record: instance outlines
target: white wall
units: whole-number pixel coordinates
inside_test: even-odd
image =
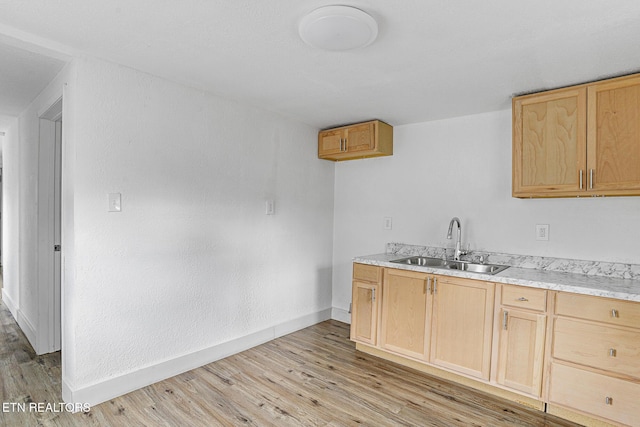
[[[3,283],[2,296],[3,301],[16,319],[19,305],[19,201],[19,170],[18,166],[19,152],[19,137],[18,122],[16,118],[6,131],[2,142],[3,164],[2,219],[3,223],[2,246]]]
[[[390,157],[340,163],[336,165],[333,293],[333,306],[342,310],[348,309],[351,298],[351,259],[355,256],[384,252],[386,242],[452,247],[453,243],[445,238],[450,219],[455,215],[461,218],[463,230],[462,243],[470,242],[471,248],[499,252],[594,260],[639,263],[638,240],[640,236],[640,197],[548,199],[515,199],[511,197],[511,111],[500,112],[394,127],[394,155]],[[535,224],[550,224],[550,241],[535,241]],[[383,217],[393,217],[393,230],[383,230]]]
[[[228,341],[243,347],[329,317],[331,302],[334,164],[317,159],[317,129],[259,110],[250,108],[133,70],[93,60],[77,61],[77,79],[71,91],[72,106],[65,104],[73,121],[66,132],[64,155],[64,237],[65,257],[63,363],[64,399],[97,402],[156,380],[220,354],[216,349]],[[107,193],[122,193],[122,213],[108,213]],[[275,199],[276,215],[265,216],[265,200]],[[193,362],[189,357],[204,353],[200,362]]]

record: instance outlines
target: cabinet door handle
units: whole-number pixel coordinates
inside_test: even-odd
[[[590,183],[589,185],[590,189],[593,189],[593,185],[594,179],[593,180],[594,173],[594,169],[590,169]]]
[[[521,301],[524,302],[529,301],[528,299],[524,297],[521,297],[517,299],[517,301]]]
[[[583,190],[583,170],[581,169],[579,173],[579,189]]]
[[[613,401],[612,397],[607,396],[605,399],[605,404],[608,405],[612,405]]]
[[[612,357],[616,357],[617,353],[617,350],[613,348],[609,349],[609,356]]]
[[[434,277],[433,280],[433,292],[434,294],[437,293],[437,277]]]
[[[507,330],[508,320],[508,311],[504,311],[503,314],[503,329],[506,330]]]
[[[611,312],[611,317],[616,318],[620,317],[619,316],[618,310],[614,309],[612,309]]]
[[[428,277],[426,280],[426,288],[425,293],[431,293],[431,277]]]
[[[372,302],[375,302],[375,288],[372,288],[371,291]]]

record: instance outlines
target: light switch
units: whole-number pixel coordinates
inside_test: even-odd
[[[109,203],[109,207],[108,211],[111,212],[121,212],[121,193],[109,193],[108,197]]]
[[[266,206],[265,211],[266,215],[274,215],[275,213],[275,201],[273,200],[267,200],[266,202]]]

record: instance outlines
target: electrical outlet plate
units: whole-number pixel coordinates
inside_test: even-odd
[[[383,221],[384,229],[387,230],[392,230],[392,217],[384,217],[384,223]]]
[[[548,241],[549,239],[549,225],[547,224],[537,224],[536,227],[536,240],[544,241]]]

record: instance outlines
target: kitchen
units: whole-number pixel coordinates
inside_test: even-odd
[[[100,387],[125,392],[116,379],[136,377],[132,374],[165,361],[245,337],[253,344],[329,317],[347,322],[351,293],[352,258],[384,251],[388,242],[441,246],[452,244],[445,238],[450,217],[459,216],[463,224],[462,240],[473,250],[638,264],[638,249],[640,197],[543,199],[511,198],[511,91],[504,93],[496,110],[466,107],[474,87],[456,91],[456,84],[446,83],[440,92],[455,95],[450,116],[431,115],[429,120],[415,118],[421,99],[432,97],[443,100],[436,87],[418,97],[389,101],[389,115],[348,105],[334,108],[312,126],[102,60],[85,57],[74,61],[57,83],[68,82],[68,178],[74,189],[64,197],[75,221],[67,236],[66,320],[67,342],[63,342],[63,379],[67,379],[70,393],[81,399]],[[394,156],[333,164],[316,158],[316,129],[376,117],[394,124]],[[571,66],[542,74],[526,90],[581,82],[638,68],[634,46],[618,51],[604,69]],[[10,288],[9,279],[29,289],[31,265],[29,252],[22,254],[21,264],[5,264],[5,288],[29,318],[36,318],[27,291]],[[27,149],[10,147],[3,160],[21,159],[31,165],[6,177],[20,182],[28,197],[13,194],[25,210],[36,191],[31,178],[39,147],[31,143]],[[451,82],[466,80],[474,65],[491,63],[471,52]],[[122,213],[106,213],[106,194],[122,193]],[[536,240],[536,225],[549,225],[549,241]],[[275,200],[275,216],[264,215],[264,200]],[[150,302],[142,311],[135,301],[148,298]],[[180,362],[164,372],[168,375],[184,367]],[[633,39],[634,25],[619,37]],[[593,59],[583,53],[580,64],[592,64]],[[24,249],[31,248],[33,236],[28,234]],[[134,384],[143,384],[148,378],[142,373]],[[48,100],[45,96],[33,110],[38,111]],[[394,118],[401,112],[409,117],[405,122]],[[21,134],[31,130],[25,118]],[[16,133],[15,128],[4,137],[6,143]],[[112,397],[106,392],[96,397],[96,401]],[[385,229],[385,218],[391,218],[391,230]],[[264,326],[278,331],[265,334]],[[27,226],[34,216],[25,215]],[[500,73],[492,81],[506,79]],[[228,283],[243,284],[230,289]]]

